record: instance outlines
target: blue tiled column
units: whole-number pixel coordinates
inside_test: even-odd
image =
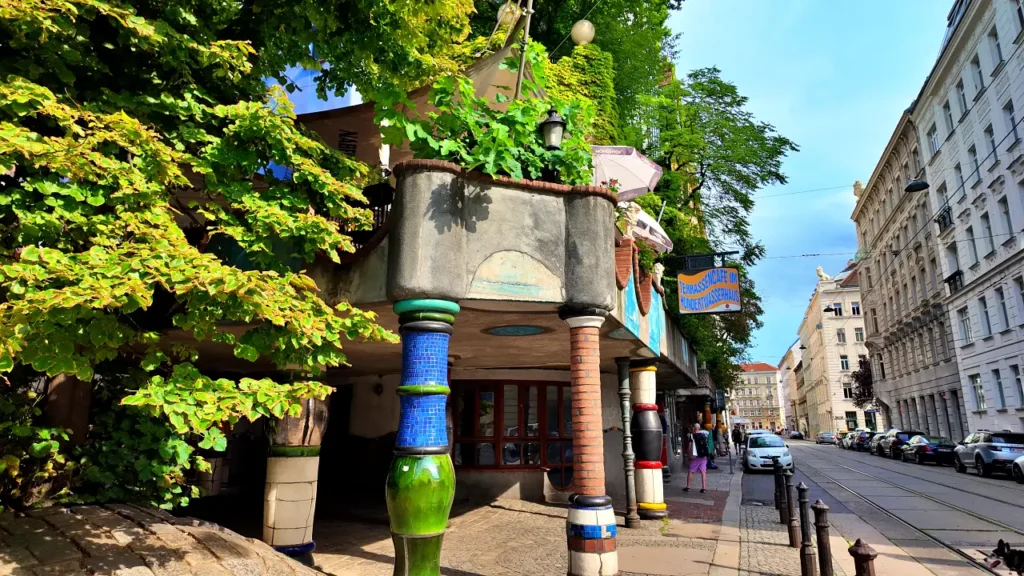
[[[399,427],[394,451],[395,455],[387,480],[386,493],[393,542],[396,552],[394,576],[436,576],[440,574],[440,550],[454,495],[455,479],[448,443],[446,421],[446,406],[448,393],[448,347],[455,315],[460,307],[453,302],[438,300],[403,300],[395,303],[394,308],[399,317],[403,351],[402,377],[398,392],[401,406]]]

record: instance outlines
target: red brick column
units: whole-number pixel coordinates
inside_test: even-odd
[[[616,544],[616,523],[611,499],[605,494],[605,481],[601,397],[600,351],[599,330],[605,319],[594,310],[589,314],[562,314],[570,329],[570,371],[572,399],[573,461],[573,493],[569,498],[567,529],[569,560],[568,576],[616,576],[618,572]]]
[[[605,495],[605,483],[600,378],[600,353],[599,328],[603,321],[602,317],[583,316],[567,319],[570,326],[570,353],[572,405],[573,453],[574,462],[573,485],[574,493],[591,496]]]

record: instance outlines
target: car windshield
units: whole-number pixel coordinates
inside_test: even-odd
[[[993,434],[991,438],[991,442],[997,444],[1024,444],[1024,434]]]
[[[928,444],[951,444],[950,440],[943,437],[931,436],[924,436],[920,437]]]
[[[906,441],[914,436],[922,434],[917,432],[911,431],[906,432],[900,432],[895,435],[901,440]]]
[[[824,438],[832,438],[834,434],[830,433],[822,433],[821,437],[822,436]]]
[[[761,436],[750,439],[750,448],[769,448],[784,447],[784,442],[780,438],[773,436]]]

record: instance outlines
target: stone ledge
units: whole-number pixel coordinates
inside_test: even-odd
[[[121,504],[104,506],[51,507],[29,511],[26,516],[11,512],[0,514],[0,574],[22,575],[80,573],[131,576],[245,575],[313,576],[319,573],[277,552],[259,540],[245,538],[218,525],[189,518],[178,518],[164,511]]]

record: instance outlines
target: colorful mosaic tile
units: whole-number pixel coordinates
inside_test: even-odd
[[[417,332],[409,331],[402,334],[403,352],[402,378],[401,385],[405,386],[431,384],[447,384],[448,378],[448,368],[447,363],[449,335],[441,332]]]
[[[405,447],[448,446],[445,413],[447,396],[442,394],[432,394],[430,395],[406,395],[400,397],[401,405],[401,413],[396,446]]]
[[[568,524],[568,533],[569,537],[588,539],[616,538],[617,534],[617,529],[616,525],[591,525],[571,524]]]

